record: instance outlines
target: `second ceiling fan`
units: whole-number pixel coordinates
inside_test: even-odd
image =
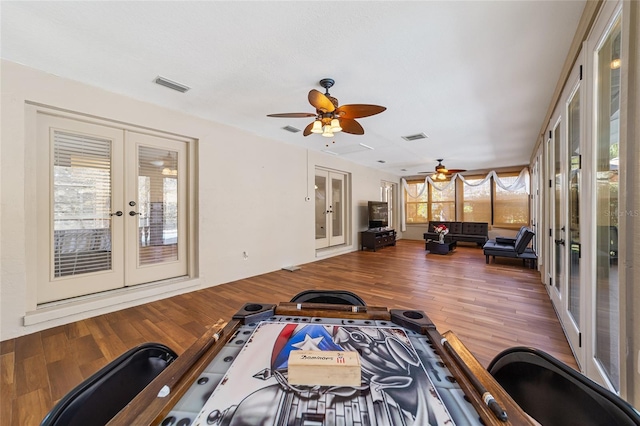
[[[438,163],[435,167],[435,173],[431,175],[432,180],[445,180],[449,178],[453,175],[457,173],[461,173],[467,171],[464,169],[447,169],[442,163],[443,159],[437,159]],[[430,173],[432,172],[419,172],[422,174]]]
[[[321,134],[326,137],[333,137],[336,132],[344,131],[342,132],[358,135],[364,134],[364,128],[354,119],[371,116],[385,111],[386,107],[376,105],[364,104],[338,105],[338,100],[329,94],[329,89],[334,85],[335,81],[329,78],[320,80],[320,84],[325,90],[324,94],[314,89],[309,92],[308,99],[311,105],[316,108],[316,113],[280,113],[266,115],[270,117],[293,118],[315,117],[315,120],[305,127],[302,135],[307,136],[313,133]]]

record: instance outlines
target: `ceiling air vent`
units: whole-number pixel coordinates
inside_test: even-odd
[[[189,90],[191,89],[189,87],[179,83],[170,80],[160,76],[158,76],[154,81],[155,83],[179,92],[183,93]]]
[[[282,129],[289,132],[294,133],[300,132],[301,130],[296,128],[292,126],[286,125],[288,126],[283,127]]]
[[[402,136],[402,138],[408,141],[413,141],[423,139],[425,139],[429,137],[423,133],[421,133],[419,134],[410,135],[406,136]]]

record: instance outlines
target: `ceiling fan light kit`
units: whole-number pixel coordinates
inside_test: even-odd
[[[437,159],[438,163],[435,167],[435,173],[431,174],[431,179],[435,181],[436,180],[446,180],[456,173],[461,173],[467,171],[464,169],[447,169],[442,163],[443,159]],[[429,172],[419,172],[422,173],[431,173]]]
[[[316,114],[306,113],[287,113],[269,114],[268,117],[289,118],[294,118],[315,117],[315,120],[304,128],[303,135],[306,136],[313,133],[320,134],[325,137],[333,137],[335,133],[342,131],[346,133],[360,135],[364,134],[364,128],[354,119],[366,117],[380,113],[386,110],[386,107],[376,105],[360,104],[355,104],[339,106],[337,98],[330,96],[329,89],[334,85],[335,81],[329,78],[320,80],[320,86],[326,90],[324,94],[313,88],[308,95],[308,99],[311,105],[316,108]]]

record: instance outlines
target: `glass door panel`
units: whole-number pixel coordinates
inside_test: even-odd
[[[380,200],[387,202],[388,210],[388,221],[389,227],[394,228],[394,203],[395,205],[394,197],[395,185],[394,183],[382,181],[381,184],[381,195]]]
[[[580,267],[581,251],[579,210],[580,202],[580,171],[581,167],[580,144],[580,91],[578,87],[568,105],[567,111],[569,156],[569,196],[568,200],[569,208],[569,232],[568,305],[568,312],[576,327],[580,329],[580,307],[581,303],[580,286]]]
[[[54,276],[59,277],[111,270],[112,262],[111,237],[111,223],[110,208],[112,204],[111,193],[111,140],[89,137],[62,131],[54,130],[53,168],[53,213],[54,243]]]
[[[325,173],[321,174],[316,173],[315,180],[315,230],[316,248],[325,247],[327,246],[327,216],[328,212],[327,203],[327,177]]]
[[[344,244],[345,240],[344,226],[346,213],[344,203],[345,195],[344,186],[345,182],[344,175],[336,175],[331,172],[331,182],[332,188],[331,199],[331,203],[329,207],[331,218],[331,240],[330,245]]]
[[[596,70],[597,74],[596,103],[596,222],[596,344],[595,356],[615,390],[620,390],[619,339],[618,235],[618,179],[619,147],[620,77],[621,27],[619,19],[609,32],[603,43],[596,53]]]
[[[565,253],[564,249],[565,245],[565,227],[563,217],[563,189],[562,162],[561,158],[562,152],[561,127],[561,123],[558,123],[553,132],[554,162],[554,204],[553,209],[554,213],[553,222],[553,228],[555,253],[554,274],[553,284],[557,297],[561,300],[565,270],[564,257]]]
[[[154,147],[140,146],[138,156],[138,227],[139,231],[138,252],[138,265],[146,265],[178,260],[178,223],[177,211],[178,193],[177,189],[178,169],[178,152]]]

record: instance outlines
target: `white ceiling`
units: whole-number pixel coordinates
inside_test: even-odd
[[[585,3],[581,1],[381,1],[377,2],[283,1],[55,2],[1,2],[1,56],[6,59],[141,100],[240,128],[250,133],[316,150],[329,149],[354,162],[403,176],[433,169],[439,157],[450,168],[474,170],[527,164],[538,134]],[[333,139],[282,130],[287,124],[302,130],[312,119],[267,118],[267,113],[314,112],[306,96],[325,76],[337,80],[330,92],[342,104],[365,103],[387,106],[386,112],[358,120],[366,132],[361,136],[339,133]],[[192,88],[184,95],[152,83],[158,74]],[[401,137],[425,132],[429,139],[410,142]],[[361,148],[360,142],[375,149]]]

